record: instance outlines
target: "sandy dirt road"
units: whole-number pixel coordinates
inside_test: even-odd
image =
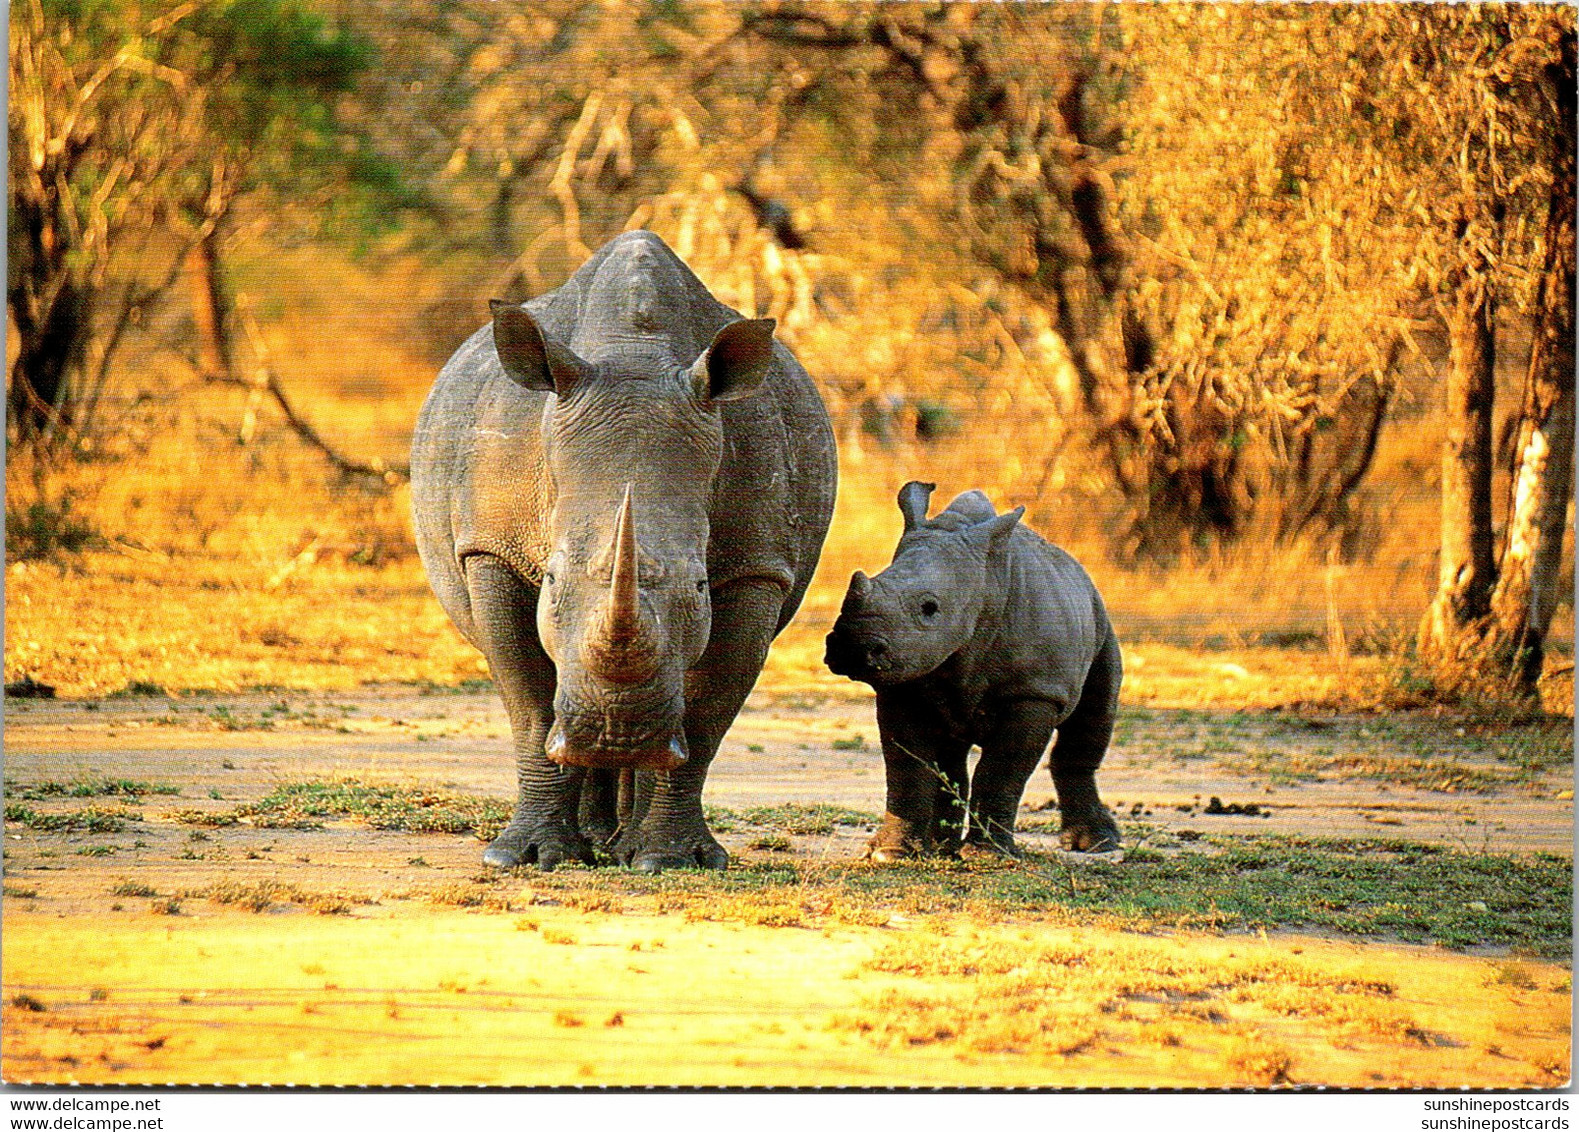
[[[1191,1085],[1553,1086],[1568,1077],[1569,965],[1508,956],[1306,937],[1134,931],[1032,916],[997,922],[890,912],[864,923],[804,908],[787,921],[713,922],[667,909],[661,896],[578,904],[538,890],[531,876],[485,876],[474,837],[377,829],[347,818],[308,830],[194,824],[194,813],[223,814],[288,782],[348,778],[509,797],[504,717],[493,696],[387,688],[352,693],[9,704],[5,741],[7,790],[112,778],[178,787],[180,794],[90,800],[107,812],[134,809],[142,818],[110,834],[5,826],[4,1075],[10,1081],[542,1084]],[[1395,838],[1501,853],[1571,851],[1573,796],[1561,769],[1501,780],[1509,759],[1471,737],[1362,718],[1317,721],[1153,711],[1128,719],[1100,781],[1133,846],[1170,833],[1288,833]],[[868,700],[757,695],[724,743],[706,801],[731,810],[795,801],[880,813],[884,786]],[[763,851],[743,829],[719,837],[738,861],[777,857],[855,869],[866,831],[840,824]],[[216,885],[282,891],[259,911],[205,897]],[[1394,765],[1426,785],[1322,770],[1336,765],[1381,771]],[[1052,798],[1042,771],[1025,799],[1032,811]],[[304,894],[333,894],[335,915],[316,915]],[[1427,747],[1448,785],[1417,774]],[[40,800],[38,812],[65,812],[85,799]],[[1255,814],[1204,813],[1212,797]],[[1052,852],[1051,834],[1026,834],[1026,844]]]

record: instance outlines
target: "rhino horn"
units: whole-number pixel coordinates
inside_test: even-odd
[[[857,616],[866,611],[870,600],[876,587],[873,581],[864,572],[857,570],[852,576],[850,584],[841,606],[841,615]]]
[[[639,607],[640,555],[635,531],[632,488],[628,483],[618,514],[610,564],[610,585],[607,603],[586,644],[588,667],[604,678],[621,683],[639,683],[651,677],[657,668],[658,656],[656,637],[652,626]]]
[[[624,644],[634,639],[640,627],[639,592],[639,566],[634,525],[632,486],[627,484],[617,519],[608,610],[607,627],[613,642]]]

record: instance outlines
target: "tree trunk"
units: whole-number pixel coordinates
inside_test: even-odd
[[[219,250],[219,233],[216,225],[195,244],[188,253],[186,263],[191,289],[191,302],[198,343],[200,371],[205,378],[228,378],[233,376],[233,357],[227,320],[227,310],[221,282]]]
[[[79,365],[84,354],[88,333],[88,302],[67,277],[61,280],[57,292],[36,323],[19,314],[19,305],[11,304],[18,329],[18,354],[12,367],[8,402],[14,429],[20,444],[47,443],[60,424],[70,424],[71,370]]]
[[[1439,588],[1421,628],[1421,653],[1444,662],[1459,660],[1466,632],[1488,614],[1494,574],[1491,498],[1495,349],[1495,303],[1489,289],[1488,264],[1474,264],[1462,268],[1450,321],[1450,352],[1446,394],[1447,423],[1442,466]]]
[[[1575,38],[1571,29],[1564,35],[1559,58],[1548,73],[1558,109],[1553,129],[1553,177],[1531,356],[1527,373],[1506,539],[1493,598],[1487,657],[1519,691],[1533,696],[1540,675],[1546,635],[1562,588],[1561,555],[1572,486],[1575,415]]]
[[[69,246],[58,223],[59,202],[41,178],[24,178],[13,168],[8,304],[17,330],[18,352],[11,370],[8,394],[10,425],[19,444],[46,443],[60,423],[69,423],[72,368],[81,365],[88,337],[91,296],[78,286],[68,263]]]

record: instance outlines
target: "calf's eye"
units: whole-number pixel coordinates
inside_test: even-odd
[[[703,594],[707,592],[708,588],[708,582],[706,579],[702,579],[695,582],[695,587],[698,594]]]

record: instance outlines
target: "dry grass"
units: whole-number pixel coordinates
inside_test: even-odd
[[[1395,1000],[1395,986],[1353,967],[1320,965],[1294,957],[1235,951],[1204,955],[1185,950],[1174,941],[1121,936],[1077,937],[1048,943],[1024,931],[1017,936],[974,934],[962,940],[904,940],[879,951],[866,965],[872,971],[904,976],[902,983],[870,999],[864,1010],[836,1017],[833,1025],[854,1031],[881,1049],[943,1044],[974,1053],[1012,1053],[1060,1059],[1093,1049],[1171,1048],[1209,1044],[1229,1072],[1224,1084],[1267,1086],[1295,1081],[1295,1059],[1265,1028],[1267,1018],[1295,1018],[1327,1031],[1334,1044],[1378,1039],[1410,1040],[1426,1031]],[[921,996],[907,987],[927,985],[930,993]]]
[[[33,677],[68,697],[102,696],[125,690],[235,690],[254,687],[334,688],[371,680],[457,683],[486,673],[479,655],[459,638],[430,594],[413,549],[408,490],[341,476],[266,411],[249,444],[237,440],[247,405],[244,391],[198,388],[168,356],[128,357],[95,459],[50,469],[14,456],[7,465],[7,506],[61,545],[24,559],[7,546],[5,679]],[[1367,515],[1349,556],[1333,557],[1317,542],[1281,548],[1255,533],[1228,551],[1209,550],[1163,574],[1112,560],[1110,549],[1121,506],[1100,466],[1071,446],[1048,476],[1040,421],[992,445],[970,432],[936,442],[883,444],[854,432],[841,438],[842,479],[832,531],[802,614],[774,650],[763,680],[766,687],[848,695],[851,686],[822,669],[822,642],[851,572],[887,564],[899,529],[894,493],[910,477],[936,481],[935,510],[965,488],[986,489],[1000,508],[1026,503],[1028,523],[1081,558],[1103,590],[1130,659],[1127,699],[1140,703],[1339,703],[1388,707],[1420,706],[1402,669],[1413,630],[1433,587],[1439,421],[1425,401],[1405,405],[1384,439],[1360,509]],[[285,248],[235,262],[235,290],[248,294],[292,397],[328,441],[359,458],[403,462],[417,412],[450,341],[419,332],[428,303],[469,293],[464,282],[398,256],[363,265],[314,248]],[[1545,681],[1548,710],[1572,711],[1572,672]],[[1572,606],[1558,614],[1554,667],[1571,660]]]
[[[206,899],[216,904],[237,907],[256,913],[267,912],[279,905],[298,905],[324,915],[345,915],[350,913],[357,900],[344,894],[307,891],[295,885],[267,879],[250,883],[232,880],[220,881],[203,888],[186,892],[181,896],[192,899]]]

